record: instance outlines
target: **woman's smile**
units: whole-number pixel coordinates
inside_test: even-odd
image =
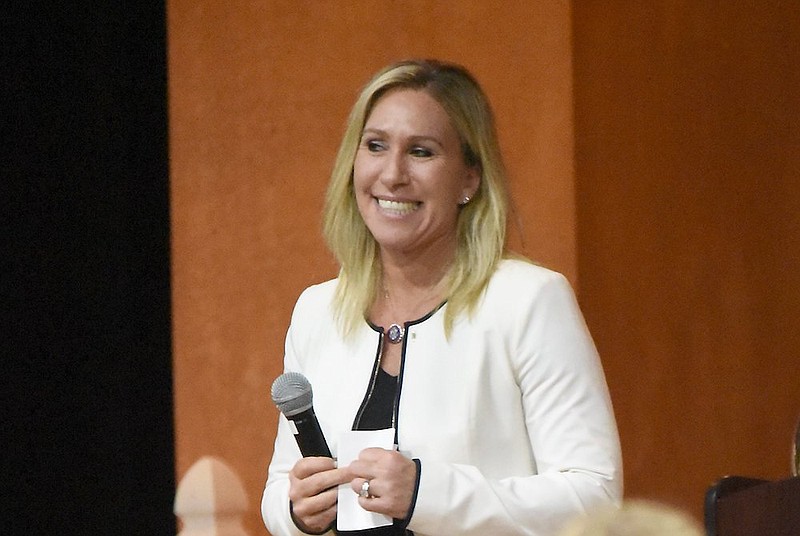
[[[409,202],[389,200],[389,199],[376,198],[377,204],[382,210],[391,215],[403,216],[415,211],[421,206],[421,202]]]

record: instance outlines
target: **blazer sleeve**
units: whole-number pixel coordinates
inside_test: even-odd
[[[297,527],[290,515],[288,494],[289,488],[288,474],[301,455],[287,419],[280,414],[272,459],[269,465],[267,480],[261,503],[261,514],[266,527],[273,536],[302,536],[306,534]],[[285,346],[284,371],[302,371],[298,351],[302,352],[302,336],[297,333],[304,323],[301,319],[308,307],[303,307],[304,296],[301,295],[293,313],[292,320],[287,332]],[[324,534],[334,534],[330,531]]]

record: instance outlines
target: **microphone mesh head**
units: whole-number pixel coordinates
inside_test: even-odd
[[[297,372],[287,372],[276,378],[271,387],[271,396],[273,401],[281,412],[287,417],[293,416],[309,409],[312,407],[312,388],[310,383],[306,377],[302,374]]]

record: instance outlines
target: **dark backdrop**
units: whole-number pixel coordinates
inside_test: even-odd
[[[165,15],[163,2],[116,2],[18,3],[21,7],[6,7],[0,23],[3,82],[0,217],[4,245],[1,260],[3,317],[2,437],[3,534],[119,534],[175,535],[176,525],[172,510],[174,479],[170,319],[168,179],[166,90]]]

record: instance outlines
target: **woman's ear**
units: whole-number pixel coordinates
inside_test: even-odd
[[[476,164],[468,168],[464,186],[462,193],[462,204],[466,204],[470,199],[474,198],[477,193],[480,186],[481,176],[482,175],[480,166]]]

